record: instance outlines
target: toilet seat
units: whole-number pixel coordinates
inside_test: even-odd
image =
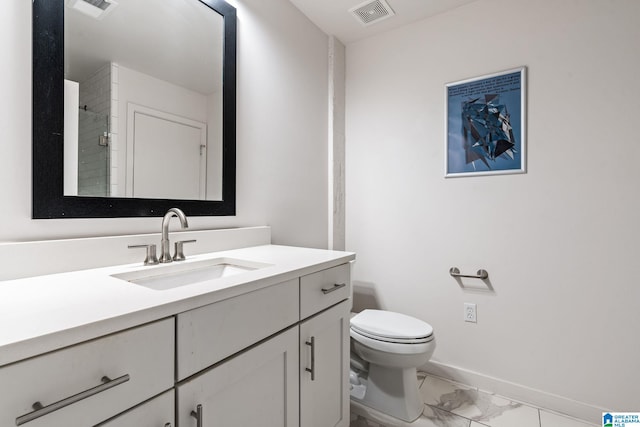
[[[404,344],[417,344],[429,342],[433,339],[433,335],[425,337],[417,338],[401,338],[383,337],[368,333],[352,326],[351,331],[357,334],[368,338],[374,340],[391,343]]]
[[[371,339],[393,343],[404,344],[416,344],[428,342],[433,339],[433,328],[427,323],[421,320],[399,313],[380,310],[373,310],[367,309],[352,317],[350,323],[352,331]]]
[[[433,328],[427,323],[415,318],[398,313],[378,310],[365,310],[351,318],[350,336],[356,341],[373,349],[388,353],[405,354],[417,354],[429,351],[434,342]]]
[[[430,353],[435,345],[435,340],[432,336],[428,341],[417,343],[404,343],[385,341],[368,337],[359,333],[351,327],[350,332],[350,336],[354,341],[355,344],[360,344],[370,349],[386,353],[390,353],[398,355],[414,355],[426,353]]]

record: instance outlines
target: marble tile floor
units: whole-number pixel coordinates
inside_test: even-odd
[[[591,427],[596,425],[564,416],[482,391],[465,385],[420,373],[419,377],[420,389],[425,405],[424,411],[419,419],[411,423],[407,423],[387,416],[356,402],[351,401],[351,420],[350,427]]]

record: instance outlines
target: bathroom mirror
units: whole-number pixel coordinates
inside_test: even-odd
[[[235,77],[236,13],[234,8],[222,0],[137,0],[133,1],[75,0],[33,0],[33,218],[161,216],[171,207],[179,207],[189,215],[235,215]]]

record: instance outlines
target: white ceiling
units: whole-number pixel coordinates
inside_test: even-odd
[[[102,20],[95,20],[75,11],[67,9],[65,17],[65,78],[81,81],[106,63],[113,61],[121,65],[205,94],[219,90],[222,76],[211,71],[220,70],[222,53],[222,18],[199,2],[188,0],[120,0],[118,6]],[[338,38],[345,44],[386,31],[447,11],[477,0],[386,0],[396,15],[365,27],[348,10],[362,4],[364,0],[289,0],[313,22],[325,32]]]
[[[221,89],[222,80],[223,19],[219,14],[201,3],[190,0],[119,0],[117,6],[99,21],[70,8],[65,7],[65,78],[81,82],[109,62],[115,62],[120,65],[194,91],[204,94],[210,94]]]
[[[386,0],[395,13],[395,15],[368,26],[361,24],[348,10],[363,3],[365,0],[289,0],[321,29],[326,33],[334,36],[346,44],[414,22],[458,7],[477,0]]]

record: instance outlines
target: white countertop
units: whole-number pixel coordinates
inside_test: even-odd
[[[269,266],[216,280],[159,291],[140,286],[115,278],[110,275],[146,269],[161,269],[167,265],[145,266],[139,263],[55,274],[0,282],[0,366],[183,312],[195,308],[348,262],[355,259],[354,253],[272,245],[265,245],[191,256],[181,264],[222,257],[232,258],[268,264]]]

